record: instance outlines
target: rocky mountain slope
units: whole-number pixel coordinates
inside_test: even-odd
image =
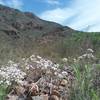
[[[5,57],[9,57],[13,55],[18,56],[20,56],[24,54],[27,55],[27,53],[31,54],[29,52],[33,51],[33,49],[35,42],[45,42],[50,41],[54,38],[67,36],[66,35],[73,31],[72,29],[68,27],[64,27],[56,23],[45,21],[38,18],[38,17],[31,13],[27,12],[22,12],[16,9],[14,9],[0,5],[0,52],[1,56],[0,58],[5,59]],[[49,39],[47,39],[48,37],[49,35]]]
[[[70,42],[69,37],[71,40],[73,32],[74,33],[78,33],[76,31],[66,26],[63,26],[53,22],[45,21],[39,18],[33,14],[29,12],[22,12],[16,9],[11,8],[0,5],[0,62],[5,61],[9,59],[13,59],[14,60],[18,58],[29,56],[33,53],[43,55],[43,56],[58,57],[58,56],[62,57],[63,55],[68,56],[69,53],[66,53],[66,51],[71,51],[69,50],[73,48],[71,47],[65,48],[65,44],[64,46],[65,41],[70,45],[72,45]],[[89,40],[88,43],[88,44],[91,48],[90,44],[91,44]],[[76,43],[76,41],[73,41],[73,43]],[[85,43],[81,42],[84,44],[86,44],[87,42]],[[67,38],[68,41],[66,41]],[[74,52],[73,49],[72,51]],[[100,44],[100,41],[99,42]]]

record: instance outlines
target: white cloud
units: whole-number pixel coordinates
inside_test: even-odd
[[[23,4],[22,0],[0,0],[0,4],[6,5],[14,8],[21,9],[23,5]]]
[[[65,23],[66,19],[69,19],[69,17],[74,15],[75,13],[76,12],[73,13],[71,9],[65,9],[67,8],[60,9],[62,8],[58,8],[56,9],[47,11],[43,13],[42,13],[40,17],[46,20],[53,21],[58,23],[63,24]],[[67,13],[64,12],[67,11]]]
[[[88,30],[89,31],[100,31],[100,6],[99,7],[100,3],[100,0],[76,0],[72,2],[71,6],[67,6],[62,8],[57,8],[52,10],[48,10],[44,12],[40,15],[40,17],[46,20],[53,21],[57,22],[64,25],[67,25],[75,29],[82,30],[82,29],[86,29],[86,27],[90,26]]]
[[[52,5],[57,5],[58,6],[62,3],[58,0],[37,0],[40,2],[47,3],[45,4]]]
[[[45,0],[46,2],[52,5],[60,5],[60,4],[59,0]]]

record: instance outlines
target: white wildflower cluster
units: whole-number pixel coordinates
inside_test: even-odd
[[[68,60],[67,58],[63,58],[62,61],[66,63]]]
[[[88,48],[87,51],[89,53],[93,53],[94,51],[90,48]]]
[[[25,59],[24,57],[22,60],[23,63],[19,66],[25,67],[23,68],[27,70],[27,71],[32,70],[36,72],[38,70],[42,72],[43,70],[46,71],[47,74],[50,74],[51,72],[51,75],[54,75],[58,77],[59,78],[66,78],[64,77],[68,76],[68,74],[67,70],[64,69],[65,67],[66,69],[66,65],[64,68],[63,66],[63,69],[61,69],[59,64],[58,63],[54,63],[50,60],[44,58],[37,55],[34,55],[30,56],[31,57]],[[62,60],[66,61],[69,59],[65,58]]]
[[[29,70],[31,68],[36,69],[34,68],[46,69],[50,68],[56,70],[58,68],[59,68],[60,65],[58,64],[54,64],[51,60],[45,59],[41,57],[36,55],[33,55],[28,58],[27,59],[23,58],[24,64],[25,67],[27,67],[25,68]]]
[[[9,61],[7,65],[3,66],[1,66],[0,71],[0,84],[5,84],[10,85],[13,81],[19,83],[21,79],[22,80],[26,74],[25,72],[21,71],[21,69],[19,69],[18,64],[13,62],[14,61]]]
[[[0,72],[0,84],[5,84],[9,85],[13,82],[21,83],[23,78],[26,76],[27,76],[32,73],[34,74],[32,77],[35,77],[34,75],[38,75],[37,74],[37,72],[40,76],[43,71],[43,73],[45,72],[47,76],[49,75],[53,76],[53,74],[55,78],[64,78],[68,76],[68,73],[66,69],[63,69],[67,67],[65,67],[62,69],[60,69],[60,65],[56,63],[54,63],[50,60],[43,58],[37,55],[33,55],[28,58],[23,58],[22,61],[21,59],[19,63],[14,63],[13,61],[9,61],[6,65],[2,66],[1,65]]]
[[[94,51],[93,50],[89,48],[88,50],[87,48],[87,52],[81,56],[78,57],[79,60],[84,59],[95,59],[95,58],[93,54]]]

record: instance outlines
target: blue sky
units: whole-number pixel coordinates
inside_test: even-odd
[[[86,31],[100,31],[100,0],[0,0],[0,4],[6,5],[11,7],[19,9],[23,11],[27,11],[32,12],[41,18],[46,20],[53,21],[59,23],[63,25],[72,27],[74,29]]]

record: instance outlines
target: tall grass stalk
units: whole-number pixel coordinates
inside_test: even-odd
[[[0,100],[5,100],[6,95],[7,97],[8,91],[9,90],[7,86],[1,85],[0,86]]]
[[[91,72],[92,68],[91,64],[88,64],[81,66],[84,67],[81,71],[80,69],[81,69],[79,64],[74,64],[73,68],[74,70],[75,76],[75,80],[72,88],[72,92],[70,98],[70,100],[100,100],[98,93],[99,92],[95,90],[93,86],[92,81],[93,78]]]

